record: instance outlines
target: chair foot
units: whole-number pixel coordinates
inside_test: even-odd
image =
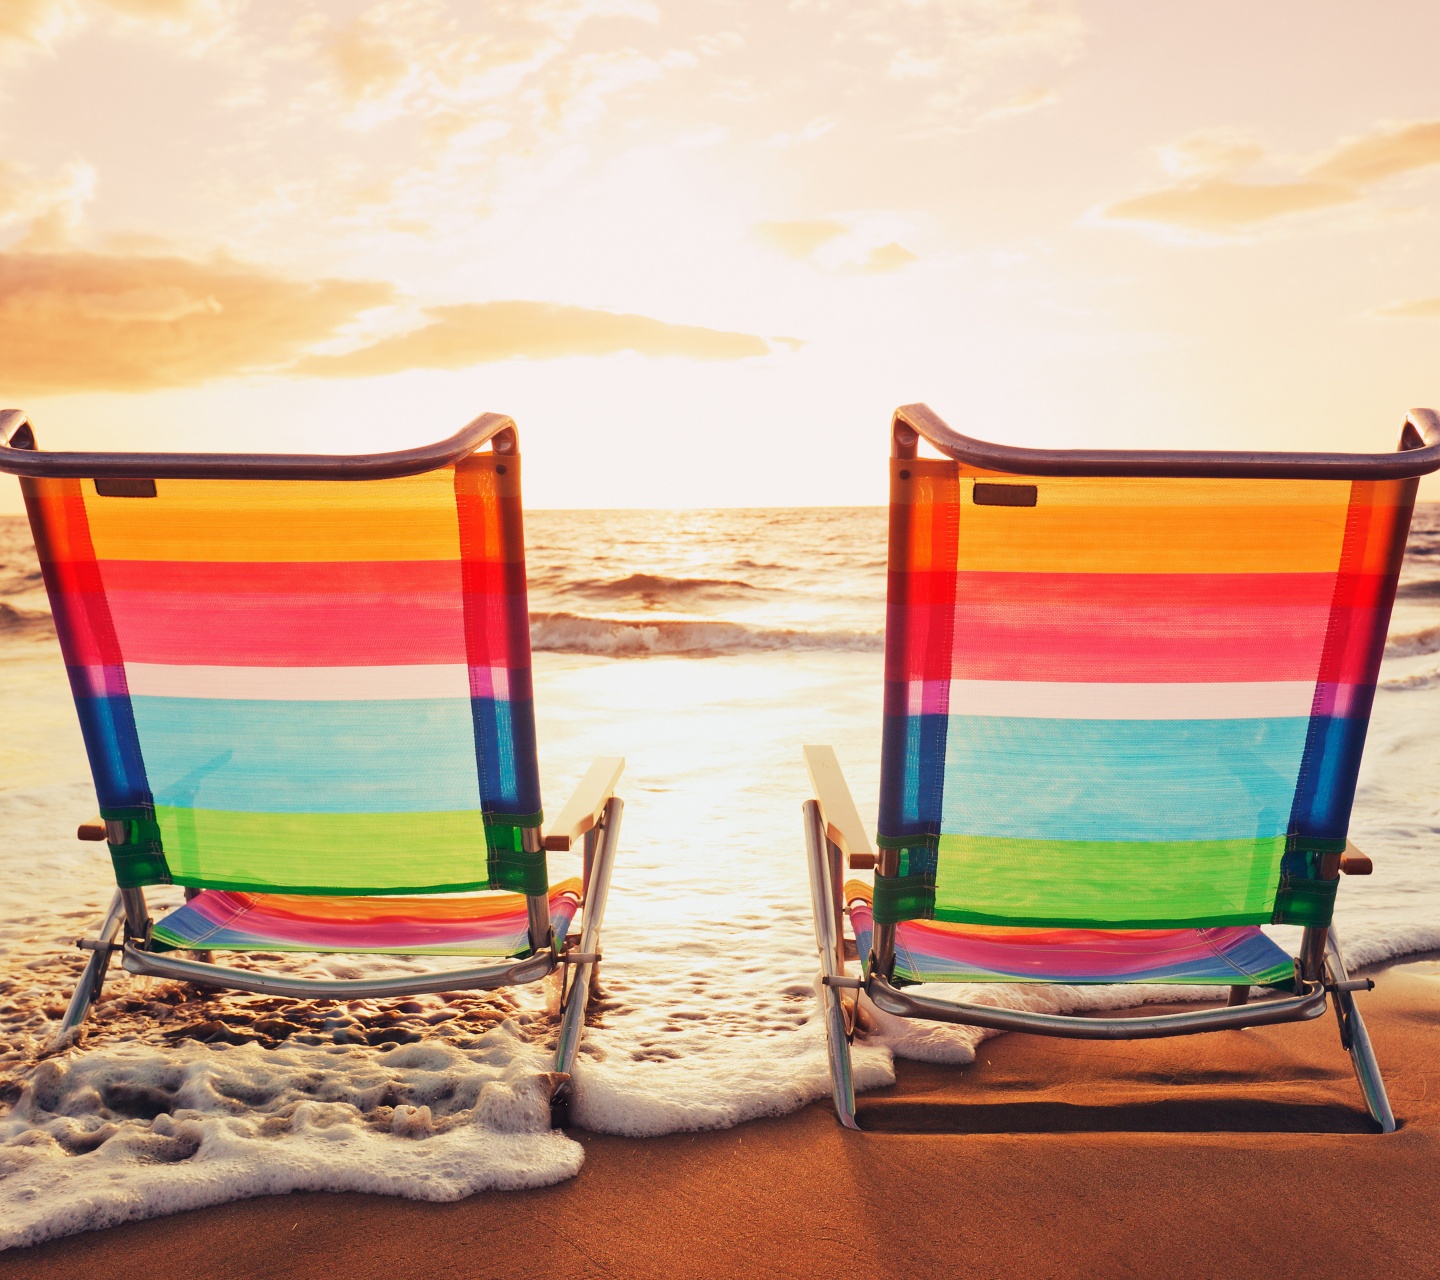
[[[1347,981],[1348,975],[1334,926],[1328,929],[1326,939],[1326,968],[1331,987],[1342,1045],[1349,1053],[1357,1081],[1369,1112],[1384,1134],[1394,1132],[1397,1126],[1363,1018],[1355,1004],[1353,993],[1339,985]]]
[[[827,1053],[835,1111],[838,1122],[847,1129],[857,1130],[855,1093],[850,1048],[842,992],[826,985],[823,989],[827,1042]]]
[[[1337,1013],[1342,1029],[1342,1044],[1348,1039],[1347,1047],[1358,1084],[1369,1112],[1384,1134],[1394,1132],[1397,1126],[1366,1026],[1350,992],[1340,991],[1335,993]]]
[[[565,1081],[556,1088],[550,1103],[550,1123],[552,1129],[566,1129],[572,1126],[572,1099],[569,1082]]]

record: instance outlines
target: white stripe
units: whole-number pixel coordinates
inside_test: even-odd
[[[1315,690],[1314,682],[1141,683],[1032,682],[955,680],[950,683],[949,708],[950,715],[1111,720],[1168,720],[1309,717]]]
[[[125,669],[130,693],[137,695],[195,698],[256,700],[317,700],[356,701],[446,698],[469,698],[469,675],[465,664],[327,667],[239,667],[170,665],[127,663]]]

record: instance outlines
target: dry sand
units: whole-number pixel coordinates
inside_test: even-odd
[[[862,1102],[863,1135],[841,1131],[826,1105],[725,1131],[647,1140],[579,1134],[587,1155],[580,1177],[554,1188],[436,1204],[345,1194],[301,1194],[242,1202],[69,1238],[0,1257],[0,1275],[54,1279],[108,1275],[366,1280],[383,1277],[698,1277],[702,1276],[1367,1277],[1440,1277],[1440,965],[1432,961],[1387,970],[1374,993],[1360,997],[1401,1128],[1385,1138],[1372,1132],[1330,1014],[1306,1024],[1157,1041],[1109,1044],[1009,1035],[982,1044],[976,1065],[963,1069],[900,1064],[899,1084]]]

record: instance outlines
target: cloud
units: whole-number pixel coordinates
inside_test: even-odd
[[[1372,314],[1386,318],[1405,318],[1440,319],[1440,296],[1402,300],[1377,308]]]
[[[1181,181],[1114,202],[1100,210],[1098,216],[1107,221],[1141,223],[1223,235],[1239,234],[1283,218],[1354,204],[1364,199],[1370,188],[1388,179],[1440,165],[1440,120],[1383,125],[1367,136],[1345,140],[1289,178],[1266,181],[1239,179],[1235,176],[1266,159],[1265,148],[1234,131],[1205,131],[1182,138],[1160,150],[1161,163]]]
[[[1346,204],[1360,198],[1357,191],[1334,183],[1306,182],[1263,184],[1242,183],[1223,178],[1208,178],[1150,192],[1109,205],[1104,212],[1109,220],[1173,225],[1194,230],[1226,233],[1244,230],[1263,222],[1290,215]]]
[[[412,369],[455,369],[521,357],[539,359],[633,351],[648,356],[676,356],[710,360],[733,360],[769,354],[770,344],[756,335],[665,322],[651,317],[552,303],[525,301],[493,301],[426,308],[429,324],[344,354],[309,356],[287,371],[300,376],[331,377],[377,376]]]
[[[410,68],[406,56],[394,43],[384,38],[371,23],[362,18],[333,35],[328,43],[327,51],[342,91],[349,102],[354,103],[390,92],[405,79]]]
[[[0,229],[19,223],[29,223],[26,241],[30,247],[51,246],[63,242],[79,223],[85,206],[93,198],[96,181],[95,171],[90,165],[79,161],[65,165],[54,178],[39,179],[31,168],[0,159]]]
[[[758,223],[752,227],[752,233],[759,242],[799,261],[808,258],[818,249],[829,242],[848,233],[846,226],[832,220],[771,221]]]
[[[192,384],[288,365],[314,344],[331,338],[361,312],[391,302],[395,291],[386,284],[337,280],[301,281],[220,258],[198,261],[173,256],[78,253],[0,253],[0,400],[18,395],[104,390],[137,391]]]
[[[861,215],[859,230],[832,219],[760,222],[751,226],[751,234],[759,243],[796,261],[807,262],[834,271],[879,274],[894,271],[918,260],[917,255],[896,241],[875,243],[886,234],[886,223],[893,235],[895,219]]]
[[[81,29],[91,18],[102,15],[137,20],[171,29],[184,28],[196,22],[216,18],[223,0],[0,0],[0,41],[49,47],[57,38]]]
[[[884,273],[896,270],[918,260],[918,256],[898,243],[892,242],[871,250],[860,264],[862,270],[873,274]]]
[[[61,32],[66,24],[66,16],[63,6],[51,0],[5,0],[0,5],[0,39],[43,44]]]
[[[1366,137],[1342,144],[1328,157],[1311,168],[1314,177],[1360,188],[1399,174],[1440,164],[1440,121],[1424,121],[1385,129]]]

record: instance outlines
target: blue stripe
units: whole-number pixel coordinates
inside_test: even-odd
[[[518,699],[513,690],[511,699],[476,698],[472,699],[473,742],[479,757],[483,809],[487,813],[526,817],[541,812],[533,706],[530,698]]]
[[[151,804],[151,796],[137,736],[130,698],[125,696],[95,696],[81,692],[80,684],[72,680],[75,704],[99,804],[103,809],[142,808]]]
[[[1310,721],[1308,717],[1222,720],[1095,720],[951,716],[949,723],[943,809],[944,833],[1062,840],[1182,840],[1263,838],[1286,833],[1291,814],[1300,762]]]
[[[365,701],[233,700],[135,696],[131,700],[150,786],[157,804],[239,811],[313,813],[454,811],[481,808],[470,698]]]
[[[882,839],[891,840],[938,836],[941,828],[941,803],[946,743],[947,718],[939,715],[912,716],[887,712],[883,719],[879,831]]]
[[[1301,773],[1292,816],[1292,829],[1298,835],[1332,840],[1346,838],[1368,724],[1371,698],[1367,698],[1364,707],[1346,717],[1316,716],[1311,721],[1306,753],[1306,767]]]

